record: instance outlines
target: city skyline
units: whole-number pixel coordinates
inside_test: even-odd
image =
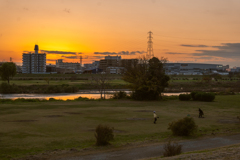
[[[79,56],[83,56],[83,63],[91,63],[92,61],[101,59],[108,55],[118,55],[124,58],[136,58],[147,53],[147,32],[153,31],[153,50],[155,56],[168,58],[169,62],[212,63],[230,65],[230,67],[239,66],[240,54],[240,21],[237,15],[240,15],[240,1],[236,0],[204,0],[200,1],[190,0],[128,0],[118,0],[114,1],[108,0],[54,0],[50,1],[44,0],[40,1],[22,0],[0,0],[0,17],[1,21],[0,30],[0,61],[9,61],[10,57],[19,64],[22,62],[22,52],[34,51],[34,45],[38,44],[41,52],[47,54],[47,63],[55,63],[54,61],[58,59],[62,59],[67,62],[75,62],[79,61]]]

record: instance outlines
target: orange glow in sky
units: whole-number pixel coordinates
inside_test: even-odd
[[[36,0],[0,0],[0,61],[9,61],[11,56],[14,62],[21,65],[22,59],[22,53],[25,51],[33,51],[35,43],[39,45],[39,49],[43,52],[47,53],[47,63],[55,64],[54,60],[59,59],[70,62],[79,62],[79,56],[83,56],[83,63],[90,63],[95,60],[98,60],[109,54],[114,55],[120,55],[124,58],[136,58],[144,54],[147,50],[147,32],[153,31],[153,47],[155,56],[159,57],[167,57],[170,62],[185,62],[208,63],[214,63],[233,66],[240,66],[239,62],[240,58],[240,21],[239,17],[240,13],[240,0],[141,0]]]

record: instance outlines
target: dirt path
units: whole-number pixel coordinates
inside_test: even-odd
[[[60,160],[114,160],[133,160],[146,158],[163,156],[162,155],[163,149],[163,144],[142,147],[130,149],[111,152],[101,153],[90,155],[81,156],[64,158],[61,159],[57,158]],[[179,143],[183,146],[183,152],[186,152],[200,150],[209,149],[226,146],[229,145],[239,144],[240,142],[240,134],[236,135],[226,136],[210,138],[195,140],[188,141],[184,141]]]

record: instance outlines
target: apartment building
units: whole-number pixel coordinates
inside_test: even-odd
[[[44,53],[38,53],[39,49],[38,45],[35,45],[35,49],[34,47],[35,53],[30,53],[32,52],[27,53],[23,53],[22,56],[22,73],[35,74],[39,74],[46,73],[46,54]]]

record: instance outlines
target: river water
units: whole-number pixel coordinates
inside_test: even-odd
[[[81,97],[85,97],[90,99],[90,98],[94,99],[98,99],[101,97],[98,91],[79,91],[81,92],[73,93],[63,93],[45,94],[0,94],[0,99],[15,99],[19,98],[30,99],[44,99],[49,100],[47,99],[51,98],[66,100],[72,100],[81,96]],[[182,92],[180,93],[163,93],[163,95],[168,96],[176,95],[177,96],[180,94],[186,93],[187,92]],[[106,99],[108,99],[113,95],[114,91],[107,91],[106,94]],[[132,91],[124,91],[127,92],[128,94]]]

